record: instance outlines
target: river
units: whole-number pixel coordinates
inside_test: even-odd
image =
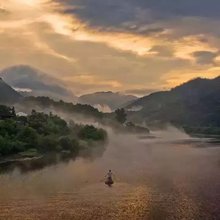
[[[53,164],[33,170],[26,167],[26,172],[15,166],[14,168],[0,174],[0,219],[5,220],[15,219],[22,220],[40,219],[44,220],[99,219],[140,220],[144,219],[155,220],[171,219],[176,220],[180,219],[191,220],[216,220],[220,218],[220,144],[211,142],[205,139],[199,139],[191,138],[175,129],[171,129],[167,131],[154,133],[155,138],[147,138],[128,135],[115,134],[111,131],[109,143],[103,155],[89,158],[79,158]],[[115,176],[115,184],[111,188],[104,185],[104,175],[111,168]]]

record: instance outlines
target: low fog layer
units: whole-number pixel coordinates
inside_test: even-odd
[[[204,172],[212,170],[212,172],[207,174],[211,176],[219,162],[220,151],[214,147],[209,152],[205,147],[210,145],[199,139],[194,139],[174,128],[170,127],[165,131],[158,131],[153,133],[154,137],[149,138],[143,137],[139,137],[131,135],[117,134],[108,127],[109,142],[106,150],[101,158],[89,159],[78,158],[74,161],[67,163],[61,163],[32,173],[20,174],[19,170],[15,170],[11,173],[2,175],[0,177],[1,188],[0,193],[6,197],[10,195],[13,196],[22,192],[27,192],[39,195],[55,191],[66,191],[73,190],[77,187],[84,187],[89,185],[98,184],[103,185],[105,173],[111,168],[115,176],[116,185],[120,183],[132,184],[130,183],[142,184],[150,177],[166,178],[172,180],[173,175],[180,176],[187,172],[197,175],[204,175]],[[208,158],[213,156],[211,162]]]
[[[105,152],[101,157],[87,158],[88,159],[78,157],[75,161],[64,162],[36,171],[21,174],[18,168],[12,172],[0,175],[0,218],[10,216],[13,220],[17,215],[21,219],[29,218],[48,219],[107,219],[127,219],[168,219],[212,219],[220,215],[218,205],[220,181],[219,177],[220,155],[219,145],[209,144],[203,140],[191,138],[174,128],[169,128],[165,131],[154,132],[151,137],[126,135],[118,134],[108,128],[109,142]],[[104,184],[105,176],[109,169],[113,170],[115,183],[111,189]]]

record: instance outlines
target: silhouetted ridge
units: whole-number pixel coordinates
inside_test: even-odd
[[[1,77],[0,79],[0,103],[3,104],[9,104],[17,102],[22,96],[16,91],[6,83],[4,81]]]
[[[130,113],[130,117],[135,120],[140,121],[145,121],[150,124],[155,122],[160,123],[171,123],[178,126],[204,126],[208,127],[211,126],[220,127],[220,77],[213,79],[209,79],[197,78],[183,84],[174,88],[169,91],[159,92],[144,97],[136,101],[127,107],[127,109],[131,109],[137,106],[142,107],[140,111]]]

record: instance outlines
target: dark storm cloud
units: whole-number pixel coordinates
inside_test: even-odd
[[[212,62],[212,55],[196,54],[195,51],[209,51],[214,52],[219,50],[220,42],[219,18],[217,19],[216,9],[220,3],[212,1],[178,0],[173,1],[169,0],[164,1],[156,0],[39,0],[5,0],[3,7],[11,13],[6,16],[0,13],[0,69],[24,63],[37,68],[60,80],[63,86],[58,83],[53,83],[49,80],[43,79],[43,84],[38,83],[41,76],[35,79],[29,78],[33,83],[32,88],[37,87],[42,91],[49,87],[51,93],[61,94],[66,92],[61,89],[67,86],[75,93],[82,94],[98,91],[121,91],[146,88],[156,90],[173,87],[182,82],[201,75],[208,77],[212,77],[219,74],[219,57],[213,59],[216,68],[210,68],[210,65],[200,65],[196,63]],[[27,85],[17,83],[16,87],[27,87]],[[49,82],[50,87],[45,86]],[[55,1],[60,1],[57,5]],[[20,80],[22,75],[18,75]]]
[[[134,1],[136,0],[131,0],[132,2],[136,2],[140,4],[142,8],[143,7],[149,8],[156,12],[159,12],[165,15],[184,16],[192,16],[211,17],[220,17],[219,11],[220,7],[220,1],[218,0],[184,0],[186,1],[180,0],[140,0]]]
[[[106,1],[100,0],[68,0],[64,1],[69,5],[72,5],[76,7],[73,9],[71,8],[66,10],[67,13],[72,13],[76,14],[83,20],[89,21],[93,24],[98,25],[114,25],[116,24],[134,20],[134,9],[132,8],[131,7],[130,3],[126,4],[124,0],[120,1],[114,0],[104,0]]]
[[[67,13],[73,13],[80,17],[80,19],[87,21],[90,25],[99,26],[115,26],[119,27],[123,26],[127,22],[133,22],[140,25],[142,23],[147,24],[151,24],[155,22],[168,19],[172,19],[176,17],[198,17],[219,18],[220,16],[219,9],[220,11],[220,1],[218,0],[153,0],[66,0],[65,3],[70,6],[75,6],[73,10],[72,8],[66,10]]]
[[[198,51],[194,53],[193,54],[194,58],[195,57],[197,63],[201,65],[215,64],[213,63],[215,63],[215,59],[218,55],[218,53],[216,53],[208,51]]]

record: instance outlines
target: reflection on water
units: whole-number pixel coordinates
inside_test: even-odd
[[[15,161],[11,160],[4,162],[3,161],[0,165],[0,173],[7,173],[12,172],[17,169],[22,173],[43,169],[44,167],[54,165],[58,163],[66,163],[74,158],[69,155],[55,154],[47,154],[49,155],[41,156],[32,159],[30,158],[26,158],[19,160]]]
[[[104,144],[102,145],[94,146],[90,149],[87,149],[82,151],[77,155],[70,153],[71,152],[52,153],[32,158],[26,158],[14,159],[16,160],[11,159],[3,161],[0,162],[0,174],[3,173],[7,173],[15,171],[13,170],[18,170],[22,173],[24,173],[42,169],[49,166],[55,165],[59,163],[67,163],[71,161],[74,161],[77,157],[86,158],[92,160],[102,156],[105,150],[105,146]]]
[[[67,159],[64,163],[52,163],[48,166],[29,172],[21,173],[20,168],[13,168],[7,173],[0,174],[0,219],[98,219],[171,219],[205,219],[220,219],[220,177],[219,173],[220,163],[220,148],[218,144],[207,143],[203,140],[191,139],[184,135],[172,133],[156,133],[157,138],[139,139],[133,136],[117,135],[111,134],[111,140],[104,154],[94,159],[78,158],[74,160]],[[104,176],[108,169],[112,169],[115,175],[115,185],[111,188],[105,187]]]

